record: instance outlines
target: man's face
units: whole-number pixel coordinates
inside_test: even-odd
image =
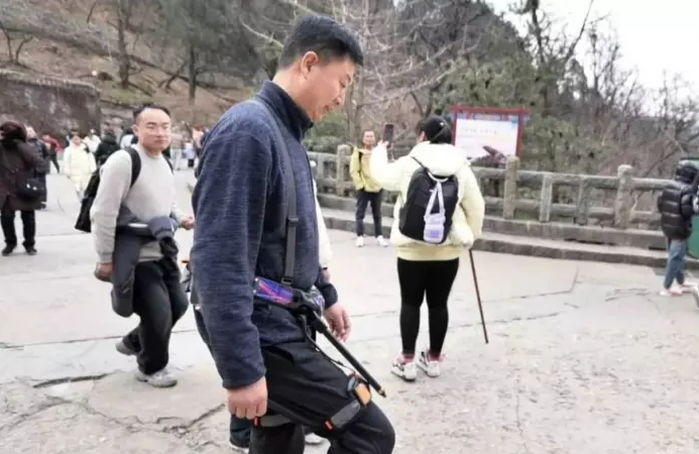
[[[353,80],[355,69],[355,63],[348,57],[321,62],[315,52],[309,52],[301,59],[302,72],[304,76],[304,90],[301,101],[302,106],[312,121],[317,122],[330,112],[344,104],[347,89]]]
[[[376,143],[375,135],[373,131],[365,131],[363,135],[363,145],[368,148],[369,148],[373,147]]]
[[[36,132],[33,127],[28,126],[27,128],[26,126],[27,136],[30,139],[35,139],[37,136]]]
[[[78,135],[73,135],[73,137],[71,139],[72,144],[76,146],[80,145],[82,141],[81,137]]]
[[[135,134],[138,138],[138,143],[147,150],[152,151],[163,151],[170,145],[171,139],[171,120],[168,114],[163,111],[158,109],[146,108],[138,117],[133,129]]]

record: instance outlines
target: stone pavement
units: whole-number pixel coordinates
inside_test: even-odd
[[[356,251],[351,234],[331,231],[335,256],[331,270],[342,299],[354,315],[354,332],[348,346],[388,389],[389,399],[376,398],[394,422],[398,436],[396,454],[425,454],[474,452],[499,454],[578,453],[695,453],[699,451],[699,367],[697,359],[699,311],[690,297],[664,299],[656,295],[661,281],[656,270],[642,267],[546,259],[475,252],[491,343],[484,345],[468,261],[465,255],[450,304],[451,317],[443,376],[435,380],[420,375],[418,383],[406,384],[389,374],[389,363],[400,347],[398,324],[399,295],[393,252],[372,245]],[[133,361],[114,352],[114,342],[137,321],[118,317],[110,311],[107,286],[91,277],[94,258],[90,237],[71,230],[77,201],[63,177],[51,176],[50,209],[39,214],[39,255],[33,258],[20,253],[0,260],[0,453],[226,453],[227,416],[222,404],[223,393],[209,355],[195,332],[191,311],[178,325],[172,340],[172,366],[180,372],[180,384],[171,390],[155,390],[132,379]],[[181,171],[177,175],[182,205],[187,204],[185,185],[192,175]],[[182,250],[188,250],[192,235],[181,232]],[[328,446],[306,449],[311,454],[324,453]],[[422,346],[428,338],[423,331],[419,341]]]

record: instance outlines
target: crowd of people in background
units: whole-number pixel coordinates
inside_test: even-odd
[[[125,150],[136,145],[138,140],[131,126],[119,132],[109,125],[103,127],[101,136],[97,129],[89,129],[86,134],[74,127],[59,137],[48,130],[39,135],[32,126],[9,120],[0,125],[0,208],[2,212],[2,229],[5,241],[2,256],[9,256],[15,251],[18,241],[15,229],[16,212],[20,212],[23,225],[24,240],[22,244],[29,255],[35,255],[36,220],[35,211],[46,209],[49,195],[47,177],[52,168],[71,182],[79,203],[83,198],[84,192],[93,174],[105,164],[110,156],[119,150]],[[195,125],[190,128],[185,126],[173,132],[171,145],[162,153],[169,159],[173,170],[191,169],[195,167],[200,156],[204,138],[209,129],[202,125]],[[18,187],[28,182],[35,185],[35,194],[19,194]]]

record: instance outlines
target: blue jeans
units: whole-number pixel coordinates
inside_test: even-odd
[[[685,282],[684,269],[686,264],[687,244],[687,240],[671,240],[668,249],[668,258],[666,268],[664,284],[664,289],[669,289],[675,280],[681,285]]]

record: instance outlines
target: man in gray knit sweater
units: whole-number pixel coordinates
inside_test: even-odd
[[[101,169],[101,181],[90,214],[96,251],[99,259],[94,273],[99,279],[112,281],[117,289],[115,264],[123,252],[119,235],[130,235],[129,226],[135,224],[152,225],[163,219],[169,227],[168,218],[173,218],[173,223],[187,229],[193,228],[193,217],[185,215],[177,208],[175,182],[171,168],[162,153],[171,143],[171,120],[167,109],[149,104],[134,111],[134,133],[139,139],[134,147],[141,166],[133,166],[132,155],[128,151],[120,150],[111,155]],[[132,273],[133,281],[131,287],[133,311],[140,316],[140,325],[117,343],[117,350],[124,355],[137,355],[138,368],[135,378],[156,387],[174,386],[177,380],[167,371],[169,340],[174,323],[186,312],[187,300],[181,289],[176,259],[177,251],[169,229],[170,248],[164,246],[154,231],[152,237],[143,239]],[[139,168],[138,177],[132,181],[132,171]]]

